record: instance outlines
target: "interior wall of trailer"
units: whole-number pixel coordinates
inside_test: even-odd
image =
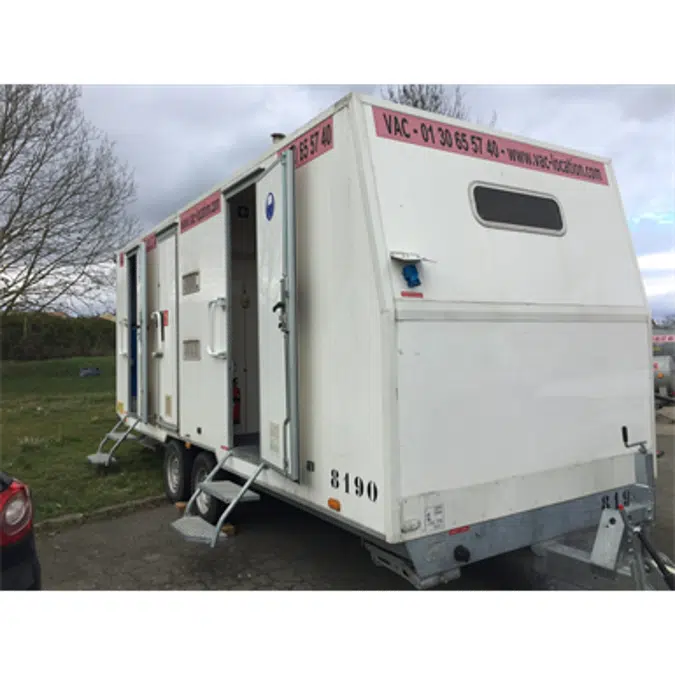
[[[147,316],[143,318],[144,322],[145,339],[143,343],[145,355],[138,355],[147,359],[148,365],[147,371],[148,375],[148,422],[156,424],[160,413],[159,390],[159,377],[158,359],[153,356],[157,342],[158,328],[152,314],[160,310],[159,297],[158,251],[154,244],[149,244],[146,257],[147,309]]]
[[[128,303],[127,307],[128,315],[128,335],[127,366],[129,374],[128,411],[136,415],[139,411],[138,343],[137,337],[138,309],[138,264],[137,253],[127,257],[127,291]]]
[[[240,397],[239,422],[234,424],[235,445],[239,445],[237,436],[256,434],[260,432],[259,411],[260,407],[258,325],[256,241],[256,191],[254,185],[229,200],[231,263],[231,281],[230,285],[232,376]]]

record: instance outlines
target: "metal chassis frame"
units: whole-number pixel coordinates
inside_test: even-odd
[[[419,589],[428,589],[459,578],[463,567],[511,552],[529,549],[534,554],[534,568],[540,572],[546,572],[561,561],[576,579],[582,566],[593,582],[605,580],[615,584],[632,579],[635,588],[643,590],[656,588],[647,575],[657,570],[656,565],[645,560],[638,537],[654,520],[655,500],[654,455],[648,452],[644,442],[628,445],[626,438],[626,447],[640,447],[635,454],[635,483],[590,495],[574,500],[472,525],[452,535],[446,532],[395,545],[371,542],[363,542],[375,564],[390,569]],[[620,522],[622,535],[620,546],[612,554],[601,557],[597,552],[606,553],[608,547],[603,525],[609,517]],[[594,550],[588,551],[565,543],[565,537],[588,532],[596,528]],[[617,508],[602,508],[604,499],[630,490],[630,502]]]

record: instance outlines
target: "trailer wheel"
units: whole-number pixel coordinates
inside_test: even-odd
[[[205,520],[214,526],[224,511],[224,504],[216,499],[202,492],[195,499],[194,506],[198,514]],[[195,493],[200,482],[203,482],[216,465],[216,460],[213,454],[207,451],[203,451],[196,456],[192,469],[191,494]]]
[[[170,502],[174,503],[187,500],[191,494],[190,489],[190,480],[192,468],[193,455],[184,445],[174,439],[165,444],[163,464],[163,478],[165,493]]]

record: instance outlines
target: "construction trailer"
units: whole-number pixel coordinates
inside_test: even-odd
[[[675,359],[675,328],[665,329],[655,328],[657,329],[653,329],[653,356],[669,356]]]
[[[639,586],[647,586],[640,546],[634,546],[654,517],[655,439],[650,314],[611,161],[521,139],[365,96],[349,95],[288,137],[277,136],[265,154],[127,246],[117,255],[117,425],[89,461],[107,467],[121,441],[132,437],[163,447],[165,488],[171,501],[190,501],[173,527],[187,539],[216,545],[233,507],[264,492],[291,502],[361,536],[376,563],[384,565],[424,589],[458,577],[463,566],[529,546],[543,555],[561,554],[560,536],[597,527],[593,551],[564,550],[567,556],[617,574],[632,569]],[[486,381],[494,404],[484,406]]]

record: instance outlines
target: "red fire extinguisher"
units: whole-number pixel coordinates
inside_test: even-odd
[[[235,377],[233,380],[233,424],[240,424],[241,402],[241,393],[239,388],[237,384],[237,380]]]

